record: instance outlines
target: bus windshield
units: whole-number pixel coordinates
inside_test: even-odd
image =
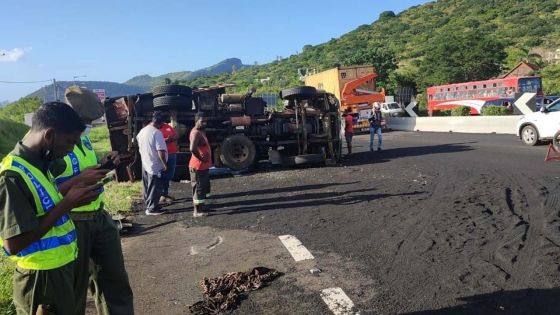
[[[521,78],[523,79],[519,79],[519,92],[522,93],[539,93],[542,91],[541,82],[540,78]]]

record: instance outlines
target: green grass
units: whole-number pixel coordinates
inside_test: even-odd
[[[141,192],[142,186],[141,182],[129,183],[121,183],[111,182],[105,186],[105,206],[108,211],[113,214],[125,214],[131,212],[133,200],[141,198]],[[104,125],[91,129],[90,138],[93,143],[98,159],[104,158],[111,150],[108,128]]]
[[[125,214],[131,212],[134,200],[141,198],[141,192],[142,186],[141,182],[131,183],[121,183],[111,182],[105,186],[105,205],[107,210],[113,214]],[[9,261],[5,255],[0,254],[0,315],[15,315],[15,309],[12,303],[12,277],[14,268],[14,264]],[[3,157],[12,150],[16,142],[22,138],[29,129],[26,125],[17,122],[11,119],[4,119],[0,117],[0,157]],[[106,126],[100,126],[92,129],[90,136],[97,154],[98,158],[104,158],[111,150],[109,139],[109,133]]]
[[[6,256],[2,255],[0,258],[0,315],[10,315],[15,314],[15,308],[12,302],[12,277],[14,268],[14,264],[9,261]]]
[[[142,188],[142,182],[136,182],[132,183],[128,182],[122,183],[112,182],[106,185],[105,194],[105,206],[106,210],[113,214],[129,214],[132,210],[132,206],[134,201],[142,198],[141,194]]]
[[[97,156],[99,160],[107,156],[107,154],[111,151],[111,147],[109,139],[109,132],[107,126],[103,125],[98,127],[92,128],[90,134],[90,138],[94,146]]]

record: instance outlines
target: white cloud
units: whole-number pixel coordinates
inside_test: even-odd
[[[32,50],[32,47],[22,49],[20,48],[14,48],[10,50],[0,49],[0,62],[15,62],[19,60],[27,53]]]

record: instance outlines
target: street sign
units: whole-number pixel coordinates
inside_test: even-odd
[[[411,101],[409,105],[405,107],[405,111],[411,116],[409,117],[418,117],[418,115],[414,112],[413,108],[418,104],[413,95],[411,98]]]
[[[101,102],[103,102],[104,101],[106,97],[106,93],[105,89],[93,89],[92,91],[96,94]]]

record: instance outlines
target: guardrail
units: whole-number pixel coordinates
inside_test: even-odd
[[[513,115],[509,116],[475,116],[453,117],[393,117],[387,118],[387,127],[393,130],[412,131],[445,132],[472,133],[486,133],[509,134],[516,134],[516,128],[517,122],[521,119],[522,115]]]

